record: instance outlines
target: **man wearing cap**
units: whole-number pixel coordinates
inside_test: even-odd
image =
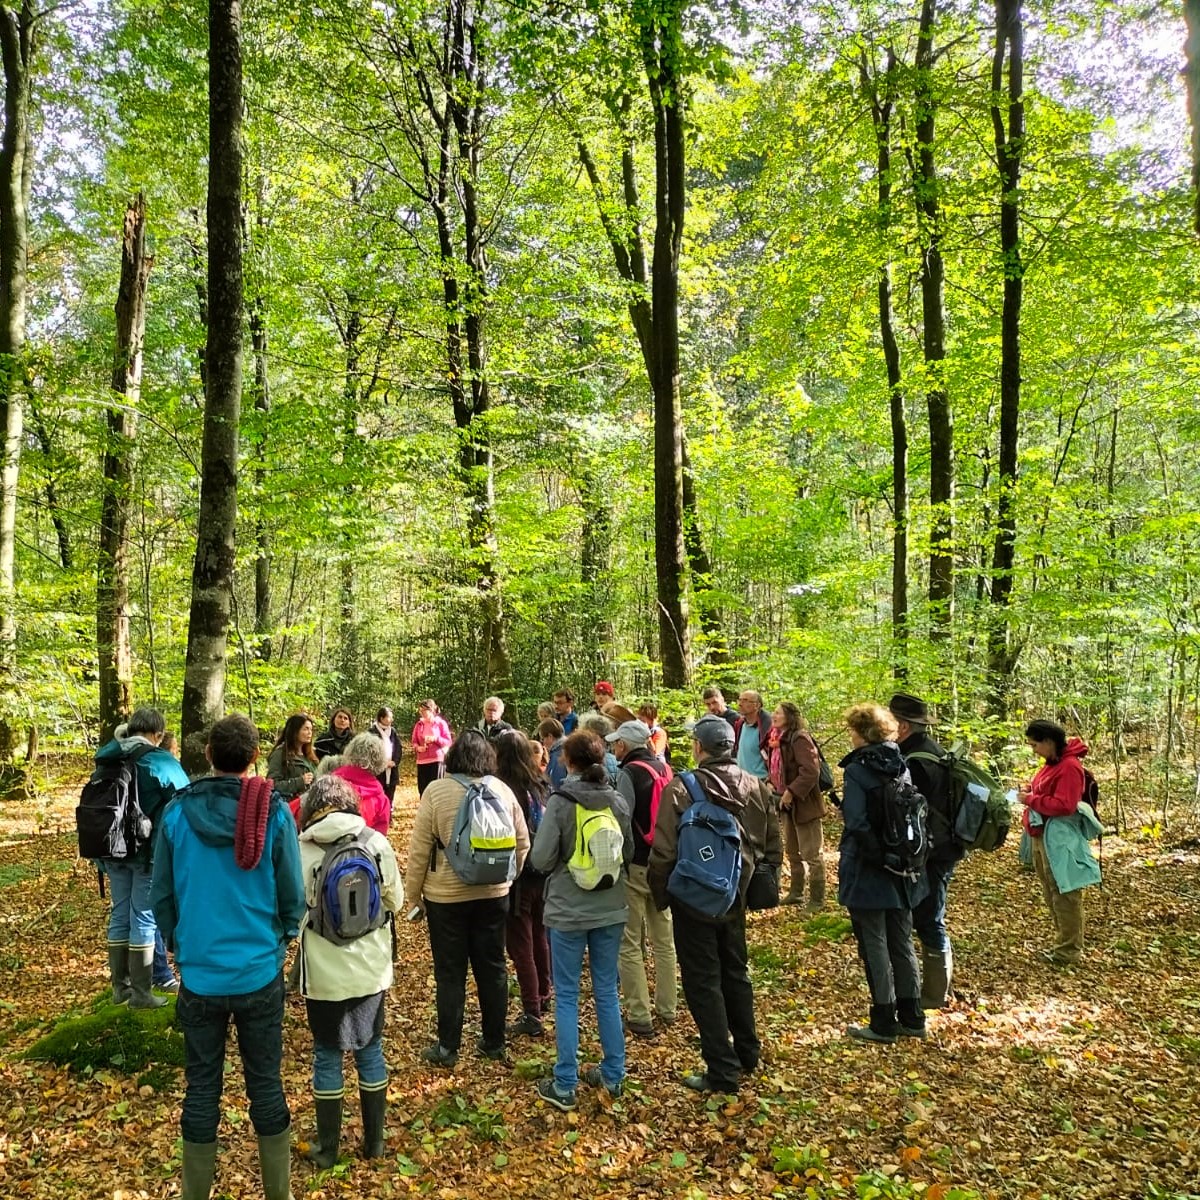
[[[692,752],[698,764],[694,778],[707,800],[735,815],[742,833],[742,864],[739,899],[723,918],[707,918],[670,897],[667,886],[676,858],[679,820],[692,801],[682,778],[675,779],[662,794],[647,870],[649,886],[660,911],[670,906],[685,1000],[698,1028],[706,1071],[684,1077],[684,1085],[697,1091],[735,1091],[741,1074],[757,1069],[761,1046],[756,1030],[745,930],[745,896],[757,856],[778,869],[783,859],[778,818],[769,784],[741,770],[733,760],[734,742],[732,728],[719,716],[705,715],[694,725]]]
[[[939,760],[945,757],[946,751],[928,733],[931,717],[928,706],[922,698],[906,693],[896,693],[889,702],[889,710],[898,722],[898,746],[907,763],[913,784],[926,797],[929,813],[930,850],[926,862],[928,894],[913,911],[913,926],[922,947],[922,1008],[943,1009],[949,1001],[953,969],[953,953],[945,921],[948,888],[955,868],[965,852],[954,837],[949,771],[933,761],[912,755],[928,755]]]
[[[620,764],[616,787],[629,803],[634,833],[634,850],[625,887],[629,912],[618,962],[621,988],[625,998],[628,1029],[637,1037],[649,1038],[655,1035],[644,957],[644,943],[648,937],[653,948],[655,972],[654,1012],[665,1026],[675,1022],[677,1002],[676,957],[670,911],[659,911],[647,883],[647,867],[655,825],[652,801],[658,779],[671,783],[673,771],[650,748],[651,730],[642,720],[624,722],[606,738]]]

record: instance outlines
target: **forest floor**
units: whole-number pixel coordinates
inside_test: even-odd
[[[618,1102],[583,1087],[577,1111],[564,1115],[533,1099],[533,1081],[553,1063],[553,1039],[517,1042],[507,1066],[465,1054],[453,1073],[426,1068],[418,1057],[433,1035],[432,974],[425,929],[404,923],[385,1040],[390,1071],[387,1158],[368,1164],[351,1154],[325,1174],[295,1157],[295,1197],[532,1197],[828,1197],[1165,1198],[1200,1192],[1200,854],[1195,843],[1144,834],[1104,842],[1104,890],[1088,893],[1089,950],[1083,967],[1061,972],[1037,958],[1050,929],[1035,879],[1018,866],[1016,844],[965,860],[952,887],[949,911],[957,961],[954,1007],[931,1016],[929,1039],[876,1048],[846,1040],[845,1024],[865,1018],[868,999],[854,944],[836,906],[813,918],[793,908],[750,917],[749,941],[765,1063],[735,1098],[699,1097],[680,1086],[681,1075],[700,1066],[692,1024],[681,1001],[679,1022],[652,1042],[628,1041],[629,1088]],[[0,809],[0,1196],[123,1199],[178,1196],[180,1074],[165,1073],[154,1086],[111,1067],[83,1075],[21,1056],[63,1014],[88,1012],[106,986],[103,903],[90,866],[76,858],[72,818],[79,785],[72,782]],[[235,1060],[227,1071],[216,1196],[260,1196],[241,1071]],[[291,1000],[286,1011],[284,1080],[299,1142],[313,1136],[309,1042],[302,1001]],[[393,841],[403,865],[416,797],[411,786],[398,793]],[[598,1061],[594,1016],[585,997],[583,1061]],[[343,1149],[359,1139],[356,1095],[348,1088],[350,1114]],[[838,829],[828,824],[826,861],[834,878]],[[478,1011],[469,1003],[464,1048],[474,1047]]]

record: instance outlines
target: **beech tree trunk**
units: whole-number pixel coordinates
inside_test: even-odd
[[[888,387],[893,467],[893,544],[892,577],[893,677],[902,683],[908,674],[908,439],[899,344],[895,329],[891,262],[886,260],[880,268],[878,284],[878,312]],[[877,152],[877,214],[880,231],[886,243],[892,221],[891,121],[894,104],[894,87],[897,62],[894,52],[889,51],[882,79],[873,73],[864,53],[860,66],[860,76],[870,100]]]
[[[130,638],[130,567],[129,528],[133,487],[133,451],[142,373],[147,283],[154,260],[145,251],[146,208],[144,196],[140,193],[126,208],[121,239],[121,266],[118,296],[115,307],[116,333],[112,378],[113,403],[106,414],[106,437],[102,471],[102,497],[97,565],[97,627],[100,739],[106,742],[116,725],[129,717],[133,707],[133,662]]]
[[[24,365],[28,244],[28,215],[33,159],[30,113],[32,70],[38,24],[42,14],[27,0],[17,6],[0,3],[0,51],[4,72],[4,126],[0,146],[0,425],[3,441],[0,451],[0,673],[10,672],[15,665],[16,623],[15,600],[15,541],[18,486],[26,382]]]
[[[269,369],[270,346],[266,292],[268,269],[268,224],[266,218],[267,184],[265,175],[259,173],[255,190],[255,229],[258,235],[257,240],[248,234],[247,242],[253,249],[255,262],[253,297],[249,305],[248,321],[254,366],[253,403],[262,423],[256,457],[255,490],[259,503],[259,511],[255,521],[255,573],[254,630],[258,643],[258,653],[263,661],[269,661],[272,655],[271,624],[271,578],[272,552],[270,523],[263,514],[263,500],[268,478],[266,464],[271,403]]]
[[[242,96],[241,19],[239,0],[209,0],[209,159],[207,219],[208,249],[207,294],[209,319],[204,359],[206,380],[199,519],[193,574],[181,727],[185,769],[200,770],[193,734],[202,733],[223,714],[235,555],[243,308],[241,193],[242,172],[241,129]]]
[[[1001,349],[997,522],[992,561],[991,608],[988,635],[988,673],[993,715],[1003,720],[1007,715],[1010,681],[1016,658],[1009,622],[1016,546],[1016,497],[1021,376],[1020,317],[1023,294],[1023,266],[1021,257],[1019,187],[1025,129],[1023,99],[1023,30],[1020,0],[995,0],[996,29],[992,71],[992,117],[1000,191],[1000,240],[1004,279]],[[1002,102],[1007,98],[1007,129]],[[1007,48],[1007,89],[1004,81]]]
[[[1185,47],[1186,64],[1184,71],[1187,89],[1187,100],[1191,131],[1193,218],[1195,231],[1200,234],[1200,0],[1184,0],[1184,10],[1187,32]]]
[[[954,564],[954,470],[953,415],[944,375],[946,327],[944,300],[944,267],[941,251],[941,216],[935,149],[937,103],[933,89],[934,41],[937,12],[937,0],[924,0],[920,18],[915,65],[915,105],[917,148],[914,187],[922,247],[921,282],[926,399],[930,439],[930,480],[931,536],[929,591],[932,637],[942,642],[950,638],[953,620]]]

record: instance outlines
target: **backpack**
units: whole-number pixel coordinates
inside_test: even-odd
[[[674,779],[674,773],[669,764],[663,763],[661,770],[657,769],[650,763],[643,760],[633,760],[623,766],[638,766],[651,775],[652,789],[650,799],[650,817],[649,830],[643,831],[638,827],[638,832],[646,845],[652,845],[662,794],[665,788]],[[636,828],[636,814],[631,814],[631,820]]]
[[[82,858],[127,862],[135,858],[152,843],[153,825],[140,806],[137,762],[154,748],[146,742],[119,758],[99,763],[82,792],[76,815],[79,853]]]
[[[366,826],[356,834],[347,834],[326,845],[321,863],[315,870],[316,902],[308,908],[308,924],[317,934],[336,945],[345,945],[383,926],[387,920],[382,898],[382,870],[380,858],[367,846],[373,830]]]
[[[444,846],[438,838],[437,847],[442,849],[450,866],[465,885],[489,885],[513,881],[516,874],[516,832],[510,807],[491,788],[492,776],[485,776],[480,780],[475,781],[455,774],[454,779],[466,789],[454,821],[450,843]]]
[[[1094,815],[1098,816],[1098,807],[1100,800],[1100,796],[1098,784],[1092,772],[1088,768],[1083,767],[1085,782],[1082,799],[1091,807]]]
[[[566,865],[572,879],[582,891],[603,891],[612,888],[619,880],[624,863],[624,834],[611,807],[594,810],[586,808],[566,793],[559,792],[576,804],[576,827],[575,848]]]
[[[691,772],[684,772],[680,776],[692,802],[680,817],[677,838],[676,861],[667,882],[667,890],[672,897],[703,915],[714,918],[724,917],[737,904],[742,864],[741,828],[733,813],[707,800]]]
[[[880,848],[880,857],[876,864],[888,872],[913,881],[920,878],[924,870],[929,848],[928,833],[928,806],[925,798],[913,785],[906,773],[889,779],[869,795],[868,818]]]
[[[1011,808],[1002,784],[988,769],[978,764],[963,750],[957,747],[941,756],[916,750],[906,758],[935,763],[948,773],[948,793],[950,800],[950,811],[946,816],[954,842],[966,850],[994,851],[1005,842],[1011,822]]]

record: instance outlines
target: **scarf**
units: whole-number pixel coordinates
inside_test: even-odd
[[[268,777],[248,776],[243,779],[239,796],[235,834],[235,861],[242,870],[253,870],[258,864],[264,851],[266,826],[273,789],[273,782]]]

